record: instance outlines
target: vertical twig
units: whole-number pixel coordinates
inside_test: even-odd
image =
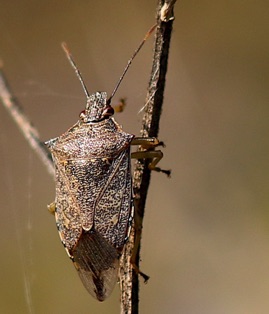
[[[146,105],[141,130],[141,136],[146,137],[158,137],[160,115],[161,115],[167,68],[169,48],[173,21],[173,7],[176,0],[167,1],[159,0],[157,10],[157,20],[158,26],[156,32],[153,56],[153,61],[147,96],[145,101]],[[131,268],[130,260],[136,237],[136,231],[134,227],[128,245],[127,244],[121,261],[120,277],[121,295],[121,314],[137,314],[139,311],[139,287],[138,274]],[[142,223],[144,215],[146,199],[149,185],[151,172],[148,168],[148,162],[143,163],[137,161],[135,167],[133,180],[135,201],[135,224],[139,224],[142,229]],[[140,254],[140,243],[136,257],[136,265],[139,266]]]

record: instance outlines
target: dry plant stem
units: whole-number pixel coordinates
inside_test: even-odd
[[[31,147],[38,155],[50,174],[54,177],[54,167],[52,162],[51,155],[43,143],[40,139],[37,129],[33,126],[23,111],[17,100],[13,97],[9,87],[3,73],[2,69],[0,69],[0,99],[5,108],[7,109],[13,119]]]
[[[146,105],[141,130],[141,136],[146,137],[158,137],[160,115],[161,115],[167,68],[169,48],[172,29],[173,17],[173,6],[176,1],[165,1],[161,0],[158,4],[158,18],[157,16],[158,25],[155,38],[155,43],[152,67],[148,89],[148,93],[145,101]],[[130,237],[129,242],[124,251],[121,262],[120,276],[121,294],[121,314],[137,314],[139,311],[139,287],[138,274],[132,268],[130,261],[132,250],[135,244],[136,234],[141,232],[147,194],[150,181],[151,172],[148,168],[148,162],[143,162],[137,161],[135,167],[133,179],[135,203],[135,227]],[[139,258],[140,244],[139,242],[138,252],[136,256],[136,265],[139,266],[140,256]],[[162,9],[165,5],[168,16],[166,16]]]

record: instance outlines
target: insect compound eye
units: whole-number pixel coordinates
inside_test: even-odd
[[[84,121],[86,117],[86,111],[84,110],[80,112],[79,116],[80,120]]]
[[[103,112],[103,116],[106,117],[112,116],[114,113],[114,109],[109,105],[108,105],[104,108]]]

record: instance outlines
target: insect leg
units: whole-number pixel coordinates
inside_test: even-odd
[[[140,275],[144,280],[145,284],[149,279],[150,277],[141,271],[137,265],[137,258],[141,240],[142,228],[142,220],[138,213],[138,210],[136,210],[136,200],[134,200],[134,205],[135,209],[134,214],[134,222],[135,234],[134,245],[132,250],[132,254],[130,260],[130,262],[135,272]]]
[[[145,149],[150,149],[154,148],[158,146],[162,146],[163,147],[165,146],[163,142],[161,142],[155,137],[136,137],[132,140],[131,145],[140,145]]]
[[[118,103],[115,105],[113,104],[114,111],[118,113],[123,112],[125,107],[126,107],[126,98],[120,98]]]
[[[52,204],[47,205],[47,208],[49,212],[53,215],[55,215],[56,207],[56,206],[55,202],[50,203]]]
[[[164,146],[163,142],[160,142],[157,138],[151,137],[146,138],[140,137],[135,137],[131,143],[131,145],[141,145],[141,147],[145,149],[144,151],[140,151],[134,152],[131,154],[131,158],[140,159],[150,159],[151,161],[149,165],[149,169],[152,170],[165,173],[168,176],[170,176],[171,172],[170,170],[164,170],[156,166],[161,159],[163,158],[163,154],[162,151],[158,150],[154,150],[155,147],[160,146]]]
[[[163,156],[163,153],[159,150],[154,150],[158,146],[164,146],[163,142],[160,142],[157,138],[153,137],[147,137],[149,138],[141,137],[137,137],[132,140],[131,145],[140,145],[144,150],[131,153],[131,158],[140,159],[149,159],[151,160],[148,166],[150,170],[159,171],[157,172],[162,172],[170,176],[171,170],[163,170],[156,166]],[[137,208],[137,201],[138,200],[134,199],[134,205],[135,209],[134,214],[134,218],[135,236],[133,250],[132,255],[130,261],[135,272],[143,277],[144,281],[147,282],[150,277],[140,271],[139,267],[137,265],[137,258],[140,245],[142,229],[142,218],[139,216]]]

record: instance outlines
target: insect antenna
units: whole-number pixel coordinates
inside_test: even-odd
[[[87,100],[89,99],[90,95],[87,89],[86,85],[78,68],[75,62],[74,61],[72,56],[68,48],[66,43],[64,41],[62,44],[62,47],[70,63],[74,69],[76,73],[76,74],[80,81],[87,98]]]
[[[119,87],[131,64],[133,60],[136,56],[144,44],[145,42],[152,33],[156,27],[157,25],[158,24],[154,24],[146,34],[144,38],[141,42],[138,47],[133,54],[130,59],[129,59],[127,64],[119,80],[110,97],[108,98],[107,103],[108,104],[110,104],[111,100],[115,94]]]

